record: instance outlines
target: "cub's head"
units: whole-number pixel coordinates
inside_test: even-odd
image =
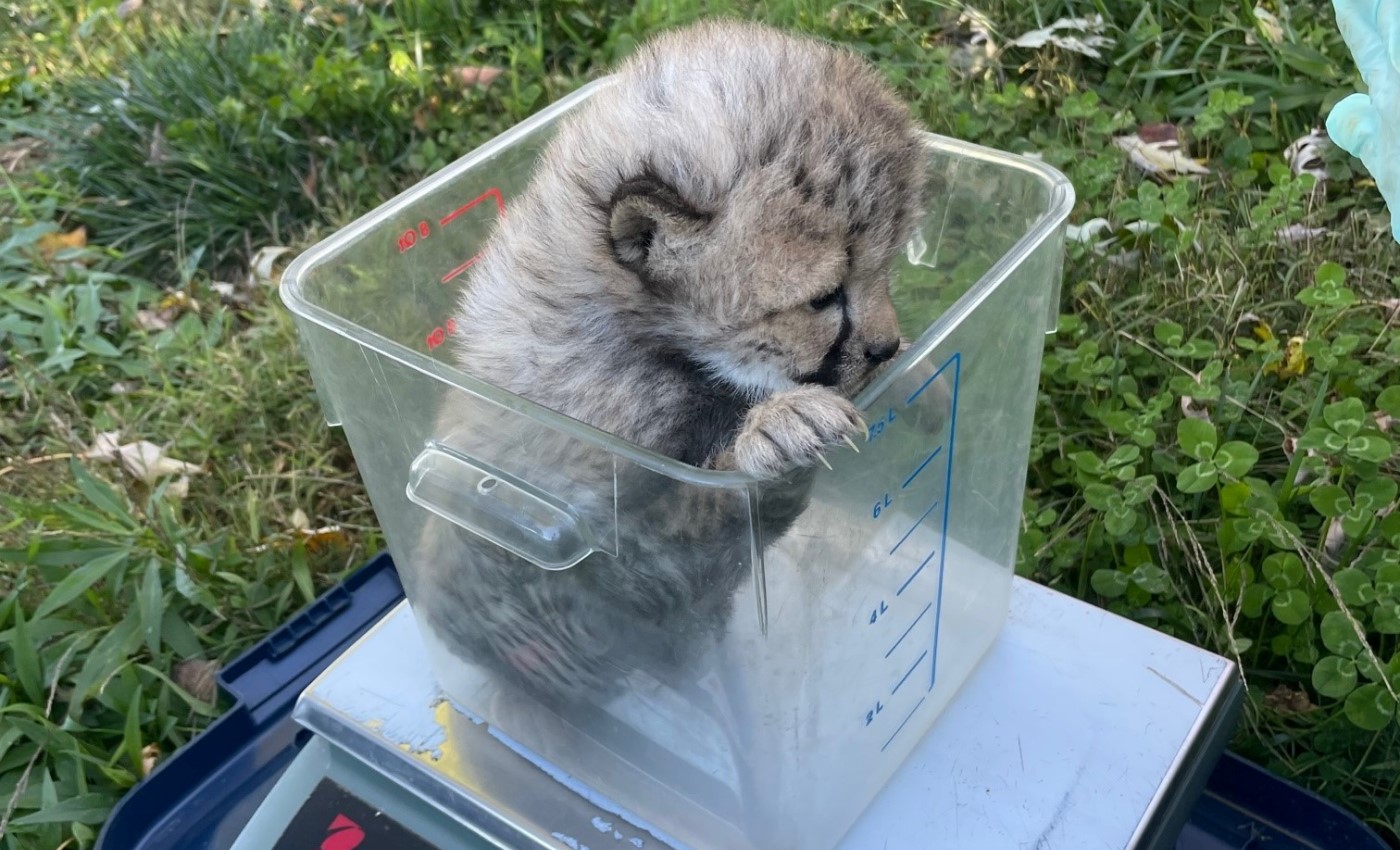
[[[655,331],[718,379],[757,397],[808,382],[849,392],[897,351],[901,338],[888,288],[892,264],[920,217],[925,161],[916,127],[906,109],[866,63],[828,45],[748,25],[711,23],[653,43],[625,70],[612,106],[615,119],[634,125],[639,143],[613,138],[613,148],[625,151],[597,205],[605,220],[605,251],[655,310]],[[609,157],[606,146],[598,146],[597,157]]]

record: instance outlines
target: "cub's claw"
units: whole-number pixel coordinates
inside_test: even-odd
[[[774,478],[791,465],[805,466],[818,461],[829,469],[830,465],[822,455],[826,450],[842,441],[855,448],[850,434],[865,430],[859,413],[848,399],[824,387],[801,387],[776,394],[750,410],[734,445],[734,460],[736,468],[757,477]]]

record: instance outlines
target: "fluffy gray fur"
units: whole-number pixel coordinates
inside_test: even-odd
[[[888,284],[892,263],[920,216],[925,165],[915,123],[876,72],[853,54],[823,43],[750,24],[712,21],[662,35],[640,49],[552,140],[528,189],[513,203],[466,284],[457,321],[457,358],[463,371],[571,417],[693,466],[746,472],[760,479],[760,535],[769,541],[785,531],[803,508],[814,461],[864,426],[850,398],[901,346]],[[437,519],[425,527],[409,576],[417,613],[464,658],[486,665],[545,697],[597,701],[632,669],[673,670],[720,631],[751,561],[749,504],[740,491],[686,486],[642,469],[625,468],[603,451],[548,431],[522,435],[516,417],[491,414],[453,394],[438,419],[443,441],[562,497],[586,516],[618,516],[614,554],[597,554],[565,572],[546,572]]]

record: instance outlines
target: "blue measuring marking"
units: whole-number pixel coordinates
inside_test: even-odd
[[[925,519],[938,507],[939,501],[935,500],[919,519],[913,525],[888,553],[892,556],[898,549],[922,524]]]
[[[928,379],[907,399],[906,406],[910,405],[930,386],[945,372],[950,365],[954,365],[960,363],[960,352],[954,354]],[[955,365],[954,392],[954,411],[956,404],[957,380],[956,376],[957,368]]]
[[[915,670],[923,661],[925,657],[930,653],[926,649],[915,661],[904,675],[891,691],[891,696],[893,696]]]
[[[948,440],[936,447],[917,465],[903,482],[901,489],[907,489],[932,463],[947,448],[943,492],[889,551],[893,556],[938,508],[942,506],[941,533],[938,541],[897,590],[896,596],[901,596],[932,562],[938,556],[938,585],[934,600],[925,605],[885,654],[888,660],[932,609],[934,613],[932,645],[921,653],[890,691],[891,696],[895,695],[928,658],[930,666],[930,692],[936,681],[944,577],[946,569],[947,533],[950,516],[952,477],[952,462],[955,443],[958,399],[960,387],[961,353],[957,351],[907,398],[906,406],[911,405],[937,380],[950,372],[952,382]],[[881,753],[889,747],[927,699],[926,694],[921,696],[881,748]]]
[[[901,489],[906,489],[914,480],[937,456],[942,450],[942,446],[939,446],[918,466],[902,484]]]
[[[885,655],[886,660],[893,653],[928,611],[932,607],[933,603],[929,602],[921,611],[915,619]]]
[[[938,650],[941,621],[941,604],[944,586],[944,575],[946,564],[946,545],[951,497],[951,483],[957,421],[957,413],[959,397],[961,354],[957,351],[940,370],[946,369],[949,364],[953,365],[953,386],[951,404],[948,449],[945,478],[945,492],[941,539],[944,544],[940,555],[939,574],[935,605],[935,618],[930,679],[928,690],[932,691],[936,683]]]
[[[920,698],[913,708],[881,748],[881,752],[885,751],[923,703],[927,696]]]
[[[897,591],[896,596],[900,596],[923,570],[938,552],[941,551],[942,546],[936,546],[911,574],[900,587]]]

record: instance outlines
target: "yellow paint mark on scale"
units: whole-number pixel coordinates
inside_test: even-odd
[[[433,749],[417,750],[406,744],[398,744],[399,748],[416,760],[431,767],[446,777],[465,787],[478,787],[478,778],[470,769],[470,763],[463,759],[454,734],[455,723],[469,722],[455,712],[447,699],[439,699],[433,706],[434,720],[442,732],[441,743]]]

